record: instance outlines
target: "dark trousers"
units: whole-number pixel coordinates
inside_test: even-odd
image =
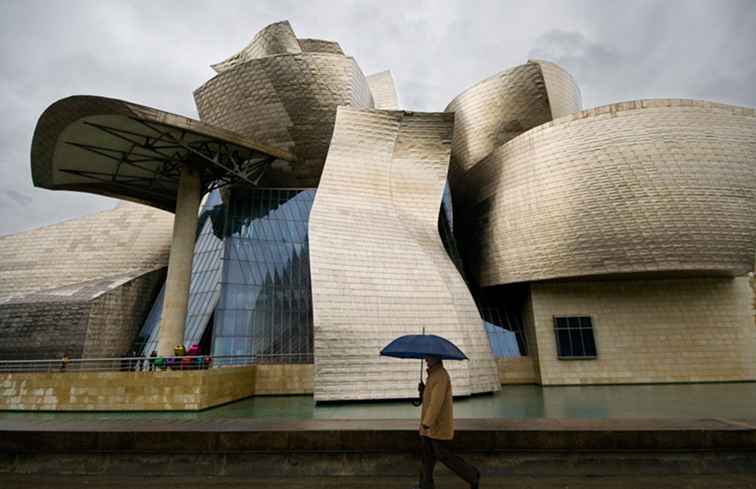
[[[421,489],[431,489],[434,487],[433,472],[436,462],[439,461],[461,478],[471,484],[478,479],[479,473],[477,469],[452,452],[448,441],[432,439],[421,435],[422,449],[422,469],[420,485]]]

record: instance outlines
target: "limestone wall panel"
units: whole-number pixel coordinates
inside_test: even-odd
[[[531,285],[532,303],[538,346],[541,381],[543,385],[688,382],[756,381],[756,329],[753,323],[752,293],[746,277],[730,278],[700,278],[648,280],[546,282]],[[595,360],[559,360],[557,355],[553,316],[591,316],[598,355]]]

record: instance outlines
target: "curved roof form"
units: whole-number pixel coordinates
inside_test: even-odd
[[[284,164],[272,165],[261,183],[269,187],[288,187],[307,188],[317,186],[329,146],[336,116],[336,108],[341,105],[368,108],[374,107],[373,96],[365,76],[353,58],[342,55],[327,41],[305,41],[305,51],[263,55],[253,54],[252,50],[194,91],[195,100],[201,120],[273,146],[285,148],[294,154],[298,162],[296,166]],[[283,36],[288,30],[280,26],[273,30]],[[270,25],[257,35],[255,40],[274,27]],[[326,50],[325,45],[331,46],[327,51],[309,51],[316,48]],[[293,32],[287,35],[296,40]]]
[[[188,118],[120,100],[90,96],[73,96],[54,103],[42,114],[35,129],[31,151],[32,178],[35,186],[56,190],[71,190],[93,193],[147,204],[165,210],[174,211],[180,166],[187,163],[201,172],[204,190],[230,182],[257,183],[267,168],[281,160],[291,161],[295,158],[288,151],[256,143],[231,132]]]
[[[259,31],[248,45],[236,54],[219,63],[210,65],[217,73],[221,73],[253,59],[284,54],[298,54],[304,52],[314,52],[344,55],[340,45],[336,42],[317,39],[297,38],[289,22],[281,21],[267,26]]]
[[[272,55],[301,53],[302,49],[290,24],[287,20],[268,25],[257,33],[253,39],[247,46],[237,53],[223,61],[210,66],[218,73],[221,73],[234,67],[250,60]]]
[[[561,278],[648,273],[715,275],[740,275],[753,271],[756,237],[756,110],[693,100],[660,99],[620,103],[580,112],[537,127],[497,148],[467,174],[466,182],[476,190],[465,204],[468,222],[474,223],[459,232],[471,245],[465,247],[468,265],[482,286]]]
[[[455,177],[465,173],[497,147],[528,130],[557,118],[581,110],[580,92],[572,76],[556,64],[532,60],[527,63],[501,72],[474,85],[460,94],[447,106],[446,111],[455,112],[455,126],[452,149],[452,186]]]

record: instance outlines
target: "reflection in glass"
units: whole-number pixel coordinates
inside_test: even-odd
[[[216,313],[213,344],[213,355],[256,355],[259,361],[284,362],[311,362],[313,345],[312,304],[309,265],[308,220],[315,193],[314,189],[300,190],[252,189],[236,188],[231,191],[230,207],[227,212],[224,244],[225,248],[220,301]]]

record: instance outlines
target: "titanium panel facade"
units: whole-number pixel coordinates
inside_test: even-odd
[[[389,110],[399,110],[399,101],[394,79],[390,70],[368,75],[367,79],[373,98],[376,109]]]
[[[470,362],[447,362],[457,396],[499,389],[496,367],[482,321],[466,285],[445,250],[438,232],[438,219],[448,166],[453,115],[444,113],[414,113],[368,110],[340,107],[327,161],[310,217],[310,257],[313,295],[315,356],[315,401],[413,397],[417,395],[418,362],[379,357],[380,349],[398,336],[405,334],[434,333],[450,339],[468,355]]]
[[[458,178],[500,145],[532,128],[550,121],[554,118],[581,110],[579,91],[571,76],[555,64],[535,61],[506,70],[478,83],[460,94],[447,106],[446,111],[455,113],[455,123],[452,152],[452,170],[451,181],[453,193],[458,193]]]
[[[336,54],[341,55],[345,55],[340,46],[337,42],[315,39],[303,39],[301,38],[297,40],[301,48],[302,52],[315,52]]]
[[[584,111],[537,128],[501,146],[466,175],[467,182],[476,189],[474,200],[466,205],[464,260],[481,286],[594,275],[658,272],[694,272],[698,274],[741,275],[753,271],[756,242],[756,122],[755,110],[706,102],[662,99],[621,103]]]
[[[221,73],[197,89],[194,94],[201,121],[253,138],[263,143],[290,150],[296,157],[296,163],[281,162],[274,163],[260,182],[261,187],[286,187],[307,188],[316,187],[322,170],[333,130],[337,106],[373,107],[373,100],[367,80],[354,59],[338,54],[308,52],[299,54],[283,55],[253,59]]]
[[[292,28],[288,21],[283,21],[268,25],[257,33],[251,42],[238,53],[219,63],[210,66],[218,73],[229,70],[252,59],[282,54],[294,54],[303,52]]]
[[[80,356],[121,355],[126,353],[162,281],[171,238],[172,215],[149,207],[123,202],[116,209],[11,236],[0,238],[0,358],[53,358],[68,354],[71,358]]]

